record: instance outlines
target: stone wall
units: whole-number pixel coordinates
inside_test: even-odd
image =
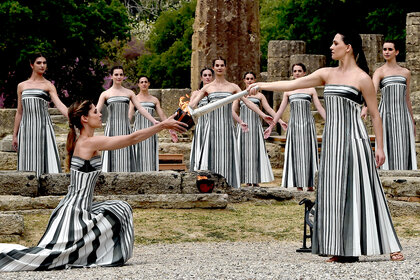
[[[212,67],[212,61],[218,56],[221,56],[227,59],[227,80],[241,85],[243,72],[252,71],[258,75],[260,67],[260,40],[259,11],[259,0],[198,0],[197,2],[194,26],[194,33],[192,39],[191,76],[191,89],[198,89],[200,81],[200,70],[204,67]]]
[[[416,12],[414,13],[408,13],[406,20],[406,58],[407,66],[411,71],[411,92],[420,91],[420,12]]]

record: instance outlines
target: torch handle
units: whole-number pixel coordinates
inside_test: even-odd
[[[245,90],[227,97],[208,104],[203,106],[196,109],[191,109],[193,108],[189,107],[190,113],[195,123],[197,123],[198,118],[205,114],[206,114],[217,109],[242,97],[249,93]]]

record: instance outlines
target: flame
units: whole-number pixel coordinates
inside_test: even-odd
[[[209,177],[205,176],[198,175],[197,178],[197,180],[202,180],[209,179],[207,178]]]
[[[190,101],[188,100],[184,100],[188,98],[189,99],[190,97],[187,93],[186,96],[181,96],[179,100],[179,106],[183,111],[188,113],[189,115],[189,111],[188,106]]]

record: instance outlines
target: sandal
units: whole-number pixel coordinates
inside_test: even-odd
[[[303,191],[303,188],[301,187],[297,187],[298,192],[299,191]]]
[[[395,253],[391,253],[390,256],[390,260],[393,261],[401,261],[405,260],[405,259],[402,253],[400,252],[393,252]]]
[[[314,188],[312,187],[308,187],[307,190],[309,192],[313,192],[314,190]]]
[[[339,263],[351,263],[359,261],[359,257],[347,256],[334,256],[325,261],[327,262],[330,263],[336,262]]]
[[[253,187],[259,187],[259,184],[253,184]]]

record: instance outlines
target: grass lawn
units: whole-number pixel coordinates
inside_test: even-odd
[[[265,201],[261,202],[252,202],[236,204],[229,204],[228,208],[215,210],[207,209],[134,209],[135,244],[169,243],[190,242],[244,241],[301,241],[303,233],[303,217],[304,207],[292,201],[282,202]],[[49,214],[24,214],[25,232],[23,239],[19,243],[26,246],[35,246],[44,233],[49,217]],[[404,216],[392,218],[399,238],[403,239],[420,238],[420,214],[415,216]]]

